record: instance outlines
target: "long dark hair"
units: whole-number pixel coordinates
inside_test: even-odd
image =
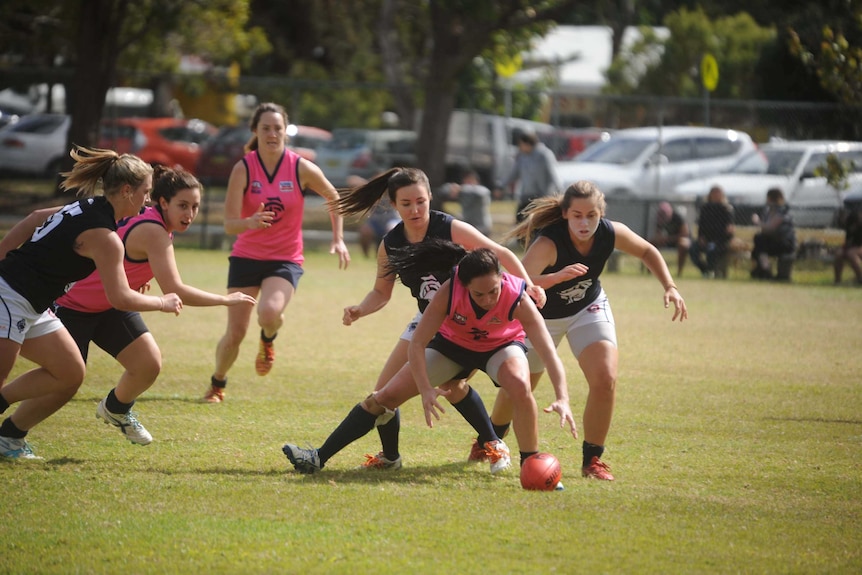
[[[415,184],[423,185],[431,198],[430,183],[426,174],[418,168],[396,167],[382,173],[356,188],[339,190],[342,193],[338,201],[338,211],[343,217],[358,214],[364,214],[371,210],[386,192],[393,206],[396,204],[396,195],[398,190],[404,187]]]
[[[470,251],[461,246],[450,241],[437,238],[429,238],[421,242],[415,243],[393,251],[389,256],[386,268],[387,275],[394,274],[400,277],[422,274],[449,274],[454,266],[458,265],[458,280],[465,286],[477,277],[501,272],[500,263],[495,253],[487,248],[480,248]]]

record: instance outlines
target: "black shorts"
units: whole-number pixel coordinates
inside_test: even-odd
[[[260,287],[266,277],[280,277],[290,282],[294,289],[297,289],[300,277],[303,275],[304,271],[301,265],[294,262],[284,261],[259,260],[230,256],[229,261],[228,288]]]
[[[72,336],[78,347],[85,362],[87,361],[89,345],[91,341],[114,358],[136,339],[149,331],[142,318],[140,313],[112,309],[102,312],[83,312],[56,306],[55,313]]]
[[[501,349],[511,346],[521,347],[526,357],[527,351],[526,345],[520,341],[514,341],[503,345],[490,351],[480,352],[467,349],[448,340],[438,333],[432,338],[427,347],[436,351],[443,355],[450,360],[460,365],[463,369],[452,379],[462,379],[467,377],[475,370],[479,370],[487,373],[486,368],[489,360]],[[495,386],[499,387],[498,383],[494,382]]]

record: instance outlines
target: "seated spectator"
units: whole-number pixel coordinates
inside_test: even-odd
[[[654,233],[648,240],[657,248],[668,247],[676,247],[678,255],[677,277],[681,277],[691,244],[689,227],[682,215],[668,202],[664,201],[658,205],[656,215],[656,225]]]
[[[752,215],[752,222],[760,227],[760,231],[754,235],[751,257],[753,261],[753,267],[751,273],[751,278],[773,279],[769,256],[777,257],[796,253],[796,235],[792,217],[789,213],[789,207],[786,203],[782,190],[778,188],[770,188],[767,193],[765,206],[760,215],[756,214]]]
[[[844,242],[835,255],[834,262],[834,279],[836,285],[841,283],[845,260],[854,271],[856,277],[855,281],[857,285],[862,285],[862,201],[854,204],[846,204],[839,216],[839,223],[845,232]]]
[[[477,173],[473,168],[468,168],[463,175],[460,183],[449,183],[444,186],[443,192],[447,200],[458,201],[461,207],[461,219],[475,227],[484,235],[490,236],[492,229],[492,219],[490,211],[490,206],[492,194],[488,188],[481,184]]]
[[[358,230],[359,241],[363,253],[366,258],[371,254],[376,254],[380,242],[386,233],[392,229],[400,220],[398,213],[392,205],[388,197],[384,196],[370,211]],[[347,180],[348,186],[352,189],[360,186],[368,181],[357,175],[350,175]]]
[[[733,211],[726,199],[723,189],[718,186],[713,186],[708,194],[706,203],[700,209],[697,220],[697,239],[691,243],[689,252],[694,265],[699,269],[703,277],[715,277],[718,264],[726,255],[730,242],[736,232],[733,223]]]

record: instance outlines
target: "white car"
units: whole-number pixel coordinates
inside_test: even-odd
[[[592,145],[572,161],[558,163],[558,175],[565,186],[579,180],[593,181],[609,198],[633,197],[638,198],[658,197],[670,194],[679,183],[728,170],[743,156],[757,148],[750,136],[744,132],[718,128],[668,126],[626,129],[614,131],[608,140]]]
[[[55,176],[61,161],[68,152],[66,148],[67,135],[71,121],[69,115],[36,113],[21,116],[19,120],[0,129],[0,172],[42,176],[46,175]]]
[[[673,196],[682,200],[695,200],[704,198],[712,186],[717,185],[723,189],[729,201],[736,206],[737,224],[750,224],[750,215],[764,206],[767,190],[778,187],[783,191],[797,227],[829,227],[832,223],[845,195],[862,191],[862,142],[830,141],[792,141],[765,143],[756,151],[743,158],[728,172],[709,177],[692,180],[677,186]],[[833,154],[850,168],[846,189],[839,190],[829,185],[825,177],[817,174],[818,168],[824,167],[829,154]]]

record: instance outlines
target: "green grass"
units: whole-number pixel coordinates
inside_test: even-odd
[[[348,328],[341,325],[342,307],[360,301],[373,282],[374,266],[354,248],[351,269],[339,272],[334,256],[313,251],[277,342],[277,364],[267,378],[254,375],[255,331],[253,327],[230,376],[227,401],[221,405],[198,404],[212,369],[214,347],[224,328],[225,308],[187,308],[179,318],[152,313],[145,316],[165,355],[162,376],[135,407],[156,441],[148,447],[133,446],[94,418],[96,403],[115,383],[120,368],[100,350],[92,351],[88,378],[75,400],[29,435],[43,462],[0,462],[0,483],[6,488],[0,511],[0,573],[813,573],[862,572],[862,394],[859,389],[862,289],[684,278],[678,282],[690,309],[690,321],[672,324],[656,280],[632,268],[602,277],[617,319],[621,353],[617,408],[605,458],[618,479],[612,483],[582,480],[579,475],[580,445],[559,429],[555,416],[541,415],[540,446],[562,460],[565,492],[531,493],[521,489],[515,472],[491,478],[486,466],[465,463],[473,433],[452,408],[432,430],[426,429],[418,400],[404,405],[401,447],[406,467],[395,473],[356,471],[365,453],[376,452],[380,444],[374,432],[340,452],[317,476],[296,475],[279,449],[284,442],[319,445],[354,405],[370,391],[382,364],[414,308],[406,289],[400,286],[390,306]],[[177,254],[185,282],[222,292],[228,254],[180,249]],[[561,350],[579,426],[587,387],[570,351]],[[472,383],[489,404],[495,389],[481,374]],[[536,391],[541,407],[550,402],[551,388],[545,380]],[[30,367],[20,359],[14,374]]]

